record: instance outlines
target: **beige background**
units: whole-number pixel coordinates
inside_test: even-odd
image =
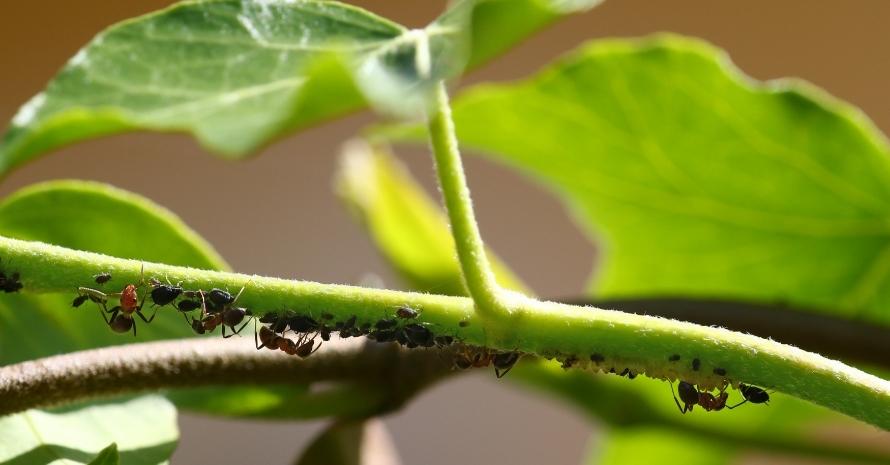
[[[352,284],[370,272],[381,275],[389,286],[399,286],[364,235],[332,196],[331,181],[338,145],[371,118],[362,114],[286,139],[246,163],[223,162],[201,151],[186,136],[133,134],[84,143],[54,153],[16,171],[0,184],[0,196],[37,181],[61,178],[98,179],[142,194],[173,210],[213,244],[237,271]],[[758,79],[800,76],[863,108],[886,133],[890,127],[890,34],[890,2],[882,0],[800,0],[672,1],[612,0],[592,12],[568,19],[468,78],[467,82],[519,78],[590,37],[633,36],[668,30],[705,38],[728,50],[736,64]],[[487,374],[459,378],[429,391],[403,411],[386,419],[406,464],[443,464],[447,463],[578,464],[593,426],[556,402],[528,394]],[[569,221],[559,204],[521,178],[478,159],[468,160],[468,171],[485,238],[540,295],[572,296],[580,290],[593,264],[594,250]],[[21,103],[40,90],[57,69],[99,30],[113,22],[172,3],[164,0],[62,0],[17,2],[6,0],[0,19],[0,120],[8,121]],[[220,420],[185,414],[181,416],[182,442],[173,462],[226,464],[287,463],[321,423],[291,424]],[[421,26],[433,18],[445,2],[425,0],[367,0],[353,2],[408,25]],[[431,186],[432,173],[426,154],[416,151],[405,156],[415,174]],[[238,222],[219,221],[234,216]]]

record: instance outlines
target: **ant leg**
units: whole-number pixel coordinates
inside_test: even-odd
[[[261,344],[259,343],[258,336],[258,332],[256,322],[254,319],[255,340],[255,345],[257,349],[258,350],[259,350],[265,347],[265,343]]]
[[[232,303],[236,302],[247,286],[253,281],[253,277],[252,276],[244,286],[242,286],[242,287],[233,300]]]
[[[496,376],[499,379],[506,375],[513,367],[514,366],[511,366],[502,372],[497,368],[495,368]]]
[[[238,334],[251,322],[249,321],[254,320],[251,318],[240,327],[236,330],[232,326],[231,328],[234,332],[234,334]]]
[[[97,301],[97,305],[100,311],[100,315],[104,318],[103,319],[109,327],[111,323],[116,316],[119,311],[120,307],[115,307],[112,312],[107,309],[104,304],[100,305]],[[112,313],[111,320],[104,314],[106,313]],[[104,312],[102,311],[104,306]]]
[[[681,407],[674,390],[672,382],[669,382],[673,398],[681,414],[685,414],[688,411],[686,407]]]
[[[728,406],[725,408],[732,409],[733,409],[740,406],[749,401],[746,399],[733,406]]]
[[[226,325],[224,324],[222,324],[222,337],[225,338],[229,338],[233,336],[235,335],[233,334],[226,335]]]
[[[133,331],[134,339],[136,336],[136,327],[137,325],[134,319],[132,326],[133,326]],[[141,317],[141,314],[140,315]]]
[[[140,307],[140,309],[137,309],[135,313],[145,322],[147,323],[151,323],[155,317],[157,313],[157,309],[156,307],[154,311],[150,318],[147,319],[142,312]]]

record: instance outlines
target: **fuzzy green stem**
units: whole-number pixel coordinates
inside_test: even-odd
[[[886,429],[890,429],[890,382],[821,356],[759,337],[662,318],[547,302],[512,295],[510,305],[517,310],[508,334],[493,339],[488,336],[471,299],[278,279],[144,263],[146,277],[165,276],[189,289],[224,287],[235,290],[250,282],[238,302],[259,314],[286,309],[317,317],[328,312],[339,322],[355,316],[357,325],[373,324],[383,318],[393,318],[397,306],[406,305],[421,311],[417,321],[436,335],[449,335],[465,343],[556,358],[578,368],[621,372],[626,369],[660,379],[682,379],[706,388],[718,387],[725,379],[734,385],[743,382],[777,390],[818,404]],[[73,297],[78,286],[91,286],[93,275],[105,271],[112,273],[116,285],[139,282],[141,262],[121,259],[34,242],[0,238],[0,255],[6,273],[20,272],[24,292],[63,292]],[[726,375],[714,374],[722,368]],[[674,401],[666,395],[665,402]]]
[[[476,304],[476,311],[486,318],[498,316],[510,312],[509,308],[501,297],[502,292],[496,281],[490,265],[476,220],[470,195],[461,160],[445,84],[440,82],[437,87],[435,95],[434,108],[429,121],[429,132],[440,188],[442,193],[464,280],[468,292]]]

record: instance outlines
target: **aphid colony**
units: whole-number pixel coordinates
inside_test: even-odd
[[[729,395],[726,389],[732,384],[731,380],[726,378],[727,370],[721,367],[713,367],[713,374],[723,377],[722,382],[716,395],[696,387],[694,383],[681,380],[678,387],[679,401],[673,390],[673,382],[670,383],[672,395],[677,406],[682,414],[692,411],[695,405],[698,405],[706,411],[719,411],[725,408],[733,409],[747,402],[755,404],[768,404],[770,394],[757,386],[739,383],[738,388],[743,397],[743,401],[731,406],[726,405]],[[600,353],[593,353],[589,358],[591,362],[605,372],[633,379],[639,374],[626,366],[620,373],[614,365],[605,364],[607,357]],[[558,356],[564,369],[570,368],[580,361],[576,355]],[[692,358],[689,366],[692,371],[701,371],[702,361],[698,358]],[[681,360],[681,355],[673,354],[666,359],[673,364]]]
[[[498,378],[504,376],[521,357],[519,352],[503,352],[459,344],[452,335],[436,335],[429,328],[429,324],[415,321],[421,312],[407,306],[398,306],[394,313],[375,322],[358,325],[355,315],[343,321],[335,321],[335,316],[324,312],[319,319],[290,310],[268,313],[256,319],[263,325],[254,331],[256,349],[280,350],[290,355],[308,357],[335,333],[341,338],[365,336],[378,342],[396,342],[408,348],[448,347],[455,345],[454,369],[465,369],[493,365]],[[241,332],[255,317],[248,309],[235,305],[247,284],[234,296],[227,291],[219,289],[203,290],[188,290],[176,285],[153,278],[147,280],[143,277],[138,284],[128,284],[119,292],[107,292],[91,287],[79,287],[72,306],[79,307],[88,300],[96,303],[105,322],[114,332],[123,333],[131,331],[136,335],[135,315],[146,323],[152,322],[159,307],[170,305],[178,310],[196,334],[212,333],[219,326],[226,338]],[[93,277],[98,286],[103,286],[112,280],[110,273],[101,273]],[[154,311],[147,318],[143,312],[146,299],[150,299]],[[146,285],[150,289],[139,298],[139,294]],[[109,303],[115,304],[109,310]],[[198,310],[198,316],[191,316]]]
[[[22,287],[20,280],[20,276],[18,272],[11,272],[8,276],[4,271],[0,270],[0,291],[7,293],[11,293],[18,292]]]

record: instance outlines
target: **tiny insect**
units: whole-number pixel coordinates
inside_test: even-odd
[[[717,367],[719,368],[713,368],[713,373],[720,376],[725,376],[727,372],[726,371],[725,369]]]
[[[698,371],[700,367],[701,362],[700,361],[698,358],[696,358],[692,360],[692,368],[694,371]]]
[[[681,358],[679,354],[672,354],[668,359],[669,361],[674,362],[680,360],[680,358]]]
[[[727,408],[731,409],[735,408],[747,402],[758,404],[762,403],[767,405],[770,398],[768,392],[758,387],[739,383],[739,389],[745,399],[741,402]]]
[[[504,353],[498,353],[492,357],[492,365],[494,365],[496,377],[499,379],[506,375],[520,358],[521,354],[517,352],[506,352]]]
[[[148,280],[152,288],[150,295],[154,306],[162,306],[174,303],[177,298],[183,293],[183,288],[179,285],[174,285],[168,282],[166,284],[161,282],[154,278]]]
[[[419,311],[407,306],[401,306],[396,309],[396,316],[403,319],[414,319],[419,315]]]
[[[96,283],[100,285],[106,283],[112,279],[112,275],[107,272],[103,272],[94,276],[93,277]]]
[[[604,361],[605,357],[601,354],[597,353],[595,353],[590,356],[590,360],[595,363],[598,364]]]

